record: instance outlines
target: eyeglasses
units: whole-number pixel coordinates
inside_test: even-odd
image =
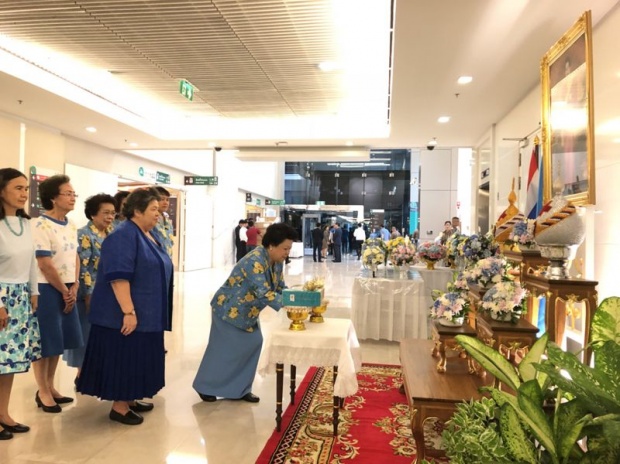
[[[99,212],[105,216],[115,216],[117,212],[108,210],[103,210]]]
[[[78,198],[80,196],[74,192],[63,192],[58,194],[58,195],[68,197]]]

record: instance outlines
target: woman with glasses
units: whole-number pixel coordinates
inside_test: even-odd
[[[34,249],[28,216],[24,209],[28,199],[28,180],[24,174],[13,168],[0,169],[0,440],[10,440],[14,434],[29,432],[29,427],[18,423],[10,416],[8,408],[15,373],[28,372],[32,361],[40,358],[39,330],[35,312],[37,308],[38,295],[36,267]]]
[[[116,212],[114,198],[110,195],[102,193],[89,197],[85,202],[85,215],[89,220],[86,225],[78,230],[78,253],[80,261],[79,286],[77,297],[77,308],[84,341],[84,347],[64,351],[64,358],[68,365],[78,369],[75,383],[79,377],[82,365],[90,328],[89,317],[91,296],[94,288],[103,241],[113,229],[113,222]]]
[[[35,254],[38,264],[38,276],[40,299],[40,306],[37,312],[41,335],[42,359],[33,363],[33,368],[38,388],[35,398],[38,407],[48,413],[61,413],[60,404],[71,403],[73,399],[62,395],[54,388],[54,378],[60,356],[65,349],[79,348],[84,344],[77,311],[74,310],[78,291],[79,266],[77,234],[77,228],[67,217],[68,213],[74,209],[77,196],[67,175],[55,175],[43,181],[39,186],[40,199],[45,212],[42,216],[33,221],[32,227],[35,244]]]

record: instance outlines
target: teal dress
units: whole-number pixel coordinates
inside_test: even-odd
[[[263,339],[258,318],[260,311],[269,306],[276,310],[282,308],[282,291],[285,287],[283,276],[283,265],[279,262],[270,267],[267,250],[263,246],[259,246],[243,257],[236,265],[227,280],[216,293],[211,302],[212,310],[212,321],[208,345],[193,384],[193,388],[201,394],[235,399],[240,398],[250,392],[255,375]]]

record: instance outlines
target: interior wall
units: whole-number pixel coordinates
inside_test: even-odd
[[[20,122],[0,116],[0,141],[2,142],[0,150],[0,167],[11,167],[19,169],[20,131]]]

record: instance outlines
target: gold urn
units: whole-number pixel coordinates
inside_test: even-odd
[[[312,307],[310,319],[310,322],[317,323],[323,323],[324,321],[323,314],[326,310],[329,302],[328,300],[323,300],[320,306]]]
[[[289,327],[289,330],[296,331],[301,331],[306,330],[304,322],[307,319],[309,312],[307,307],[287,307],[287,317],[292,321]]]

